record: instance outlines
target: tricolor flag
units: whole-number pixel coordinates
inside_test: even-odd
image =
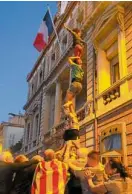
[[[45,48],[48,43],[50,35],[52,34],[53,30],[53,23],[49,10],[47,10],[47,11],[40,26],[40,27],[34,42],[33,44],[36,49],[40,52]]]
[[[54,161],[46,162],[44,161],[38,164],[37,168],[36,168],[32,184],[31,193],[32,194],[64,194],[65,188],[67,181],[67,175],[68,166],[64,163],[56,160],[52,160]]]

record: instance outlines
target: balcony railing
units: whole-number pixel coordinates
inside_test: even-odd
[[[66,121],[62,121],[60,124],[54,127],[53,134],[51,129],[48,133],[47,132],[44,136],[44,141],[43,143],[49,146],[50,145],[51,145],[56,141],[60,139],[62,139],[62,138],[64,131],[65,127],[66,129]],[[90,113],[90,104],[91,104],[90,102],[86,102],[82,108],[77,111],[77,115],[79,122],[84,120]]]
[[[90,114],[90,110],[91,102],[86,102],[82,108],[77,111],[77,117],[79,122],[83,120]]]
[[[98,100],[102,98],[103,98],[103,104],[105,105],[110,104],[110,103],[118,98],[122,97],[121,94],[121,87],[125,82],[129,81],[132,77],[132,73],[127,75],[126,76],[119,80],[115,83],[112,85],[107,89],[97,96],[96,99]]]
[[[109,90],[111,91],[106,92],[105,96],[104,94],[103,97],[103,101],[104,105],[106,105],[113,101],[114,100],[120,97],[120,87],[116,86],[118,87],[114,87],[116,88]]]

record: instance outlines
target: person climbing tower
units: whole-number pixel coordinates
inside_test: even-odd
[[[76,123],[77,122],[79,121],[75,118],[76,116],[76,114],[73,106],[73,102],[72,102],[76,95],[77,95],[81,92],[82,88],[82,84],[84,73],[83,69],[82,68],[82,61],[80,57],[74,56],[76,57],[69,57],[69,59],[68,60],[71,67],[71,83],[69,89],[67,91],[66,95],[65,104],[63,105],[64,111],[65,114],[69,116],[73,119],[74,117],[74,123],[76,119]]]
[[[83,54],[84,46],[86,44],[84,40],[82,40],[81,36],[82,34],[80,29],[76,28],[72,30],[69,28],[64,24],[64,28],[70,32],[72,34],[73,38],[73,43],[74,51],[74,55],[80,57],[81,58]]]
[[[79,124],[76,113],[75,112],[73,108],[72,108],[70,113],[69,114],[69,119],[65,120],[65,124],[63,137],[64,143],[61,149],[60,150],[61,155],[64,161],[65,160],[69,160],[67,159],[71,156],[69,156],[69,151],[67,151],[71,148],[70,147],[74,146],[74,147],[77,151],[80,147],[80,141],[79,128]]]

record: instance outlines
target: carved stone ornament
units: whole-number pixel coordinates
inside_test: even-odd
[[[85,108],[85,114],[88,115],[91,113],[91,103],[88,103],[86,107]]]
[[[118,13],[117,17],[118,25],[119,23],[119,28],[123,33],[124,29],[124,15],[122,13]]]
[[[99,36],[98,38],[99,33],[102,29],[106,28],[107,31],[107,26],[110,26],[112,21],[113,21],[114,18],[115,22],[119,25],[119,30],[124,31],[124,8],[122,7],[123,6],[117,5],[113,8],[113,7],[107,11],[107,10],[103,13],[101,18],[100,18],[98,22],[95,26],[94,33],[93,31],[92,38],[94,47],[96,51],[97,52],[99,48],[99,42],[98,42],[100,38]]]

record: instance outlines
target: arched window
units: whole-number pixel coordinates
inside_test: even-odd
[[[126,155],[127,157],[126,142],[126,127],[125,123],[121,122],[123,123],[117,123],[112,125],[107,128],[101,130],[100,147],[101,158],[102,157],[107,157],[105,158],[112,157],[119,157],[123,159],[124,164],[127,164]]]

